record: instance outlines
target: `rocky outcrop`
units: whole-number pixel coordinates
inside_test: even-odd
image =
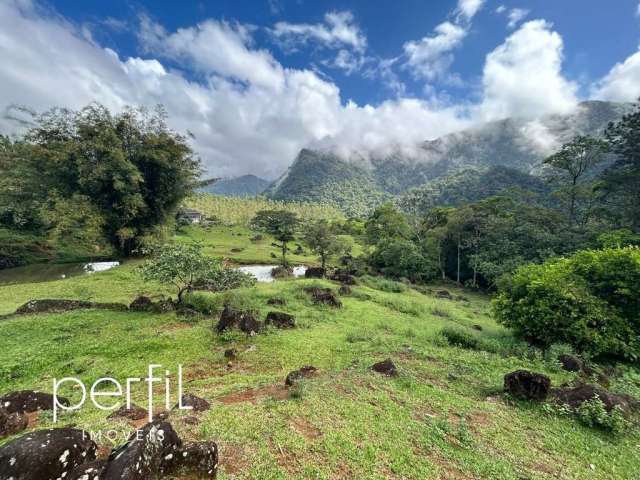
[[[26,434],[0,447],[0,479],[31,480],[52,480],[65,478],[78,466],[88,461],[95,460],[97,446],[83,430],[68,428],[56,429],[42,430]]]
[[[29,413],[41,410],[52,410],[54,405],[54,399],[53,395],[47,393],[30,390],[13,391],[0,397],[0,407],[10,413]],[[62,405],[69,406],[69,400],[63,397],[58,397],[58,402]]]
[[[125,311],[129,308],[126,305],[117,303],[103,303],[78,300],[60,299],[41,299],[37,300],[31,300],[18,308],[14,315],[21,315],[45,313],[58,313],[81,309],[99,309],[119,311]]]
[[[282,312],[273,311],[268,313],[266,318],[265,325],[272,325],[278,328],[295,328],[295,316]]]
[[[164,458],[171,454],[175,454],[182,442],[169,422],[160,421],[147,424],[141,429],[133,433],[127,442],[119,448],[112,451],[102,475],[101,480],[138,480],[158,478],[161,471]]]
[[[183,394],[181,398],[181,403],[183,407],[191,407],[193,412],[202,412],[210,409],[210,403],[206,400],[195,395],[191,394]],[[173,409],[178,409],[180,405],[176,404]]]
[[[505,375],[504,380],[504,390],[517,398],[529,400],[545,400],[549,393],[551,385],[550,379],[545,375],[525,370],[518,370]]]
[[[227,305],[225,305],[215,330],[219,333],[231,328],[238,328],[242,331],[248,334],[254,334],[262,330],[262,323],[257,320],[253,312],[245,311],[238,311]]]
[[[629,395],[617,394],[610,392],[599,386],[588,384],[581,384],[572,388],[566,388],[554,389],[552,393],[553,397],[557,403],[568,406],[574,409],[578,408],[586,401],[592,400],[597,397],[602,401],[607,411],[611,412],[615,407],[619,407],[622,411],[627,413],[634,409],[638,408],[640,402]]]
[[[148,411],[145,409],[132,403],[128,409],[126,404],[110,414],[107,418],[112,419],[118,418],[122,418],[134,421],[141,420],[148,416]]]
[[[317,304],[322,304],[330,306],[336,308],[342,307],[342,302],[338,299],[336,295],[332,289],[328,288],[316,287],[313,286],[309,287],[305,287],[304,291],[311,296],[313,302]]]
[[[317,373],[317,368],[313,366],[304,366],[299,369],[291,372],[287,376],[285,380],[285,385],[290,387],[294,385],[304,379],[309,378],[313,376]]]
[[[320,267],[310,267],[306,269],[305,274],[305,278],[324,278],[325,274],[326,274],[326,270]]]
[[[579,372],[583,370],[584,366],[584,362],[579,358],[575,356],[567,354],[563,354],[558,357],[558,360],[564,370],[572,372]]]
[[[386,359],[386,360],[376,363],[371,367],[372,370],[378,373],[389,376],[397,376],[398,373],[395,365],[391,359]]]
[[[27,428],[28,423],[28,419],[25,414],[16,412],[14,413],[10,413],[0,407],[0,438],[18,433]]]
[[[202,475],[202,478],[215,478],[218,466],[218,447],[214,441],[196,443],[192,442],[186,443],[174,452],[165,456],[161,468],[162,475],[176,475],[193,473]]]

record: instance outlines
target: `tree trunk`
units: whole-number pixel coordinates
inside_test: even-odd
[[[282,245],[282,266],[286,268],[287,267],[286,258],[286,251],[287,249],[286,242],[283,242]]]
[[[459,286],[460,284],[460,265],[461,249],[461,245],[460,238],[458,238],[457,247],[457,272],[456,281]]]
[[[184,287],[179,290],[177,300],[178,300],[177,304],[182,304],[183,300],[183,297],[184,293],[190,290],[190,287]]]
[[[321,255],[321,267],[323,271],[323,277],[326,267],[326,260],[325,255]]]

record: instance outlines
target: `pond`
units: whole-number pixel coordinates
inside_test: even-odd
[[[57,280],[105,271],[120,265],[119,261],[107,261],[103,262],[78,263],[56,264],[36,264],[13,268],[0,270],[0,285],[42,282]]]
[[[239,267],[238,266],[238,270],[252,275],[256,278],[258,282],[273,282],[274,279],[271,273],[273,269],[277,267],[277,265],[248,265]],[[307,268],[306,266],[297,266],[293,268],[293,276],[298,277],[304,276]]]

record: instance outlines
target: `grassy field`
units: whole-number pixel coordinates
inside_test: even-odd
[[[266,234],[260,232],[261,240],[252,240],[258,233],[245,226],[213,226],[204,228],[191,226],[186,226],[176,235],[176,239],[181,242],[200,242],[204,247],[205,254],[213,256],[225,258],[236,264],[278,264],[281,257],[281,249],[273,245],[274,239]],[[318,258],[305,246],[295,241],[288,244],[291,252],[287,254],[287,261],[295,265],[313,265],[318,264]],[[353,242],[354,247],[352,251],[353,255],[359,255],[363,248],[357,243]],[[304,253],[300,254],[295,253],[298,244],[303,247]]]
[[[121,379],[144,376],[149,363],[161,364],[174,372],[179,364],[184,366],[185,391],[207,398],[213,405],[193,426],[178,412],[170,416],[176,430],[186,439],[214,439],[220,443],[221,464],[220,479],[354,479],[638,479],[640,436],[635,432],[619,437],[583,425],[574,418],[547,413],[541,405],[512,401],[502,394],[503,374],[521,368],[547,373],[556,385],[573,379],[576,374],[565,372],[540,356],[529,358],[510,334],[491,319],[488,297],[447,287],[456,300],[441,299],[392,282],[365,277],[349,296],[340,297],[344,305],[340,310],[313,304],[302,288],[313,284],[338,288],[333,282],[298,279],[281,281],[222,294],[196,293],[189,301],[219,310],[224,302],[258,311],[261,319],[272,309],[266,301],[274,296],[286,300],[286,306],[274,308],[296,315],[297,329],[271,330],[251,337],[238,333],[215,334],[211,327],[217,318],[91,310],[20,317],[0,321],[0,393],[28,387],[51,391],[52,379],[73,375],[88,384],[105,375]],[[142,284],[132,261],[112,271],[51,282],[0,287],[0,313],[6,313],[32,298],[90,298],[97,301],[131,301],[138,293],[169,293],[161,285]],[[207,231],[192,227],[178,238],[182,241],[194,238],[204,242],[209,253],[248,262],[269,262],[271,243],[250,243],[250,232],[240,227]],[[132,427],[123,420],[107,420],[107,413],[86,405],[81,411],[63,416],[61,422],[92,430],[113,429],[127,433]],[[452,325],[466,330],[481,342],[476,350],[448,346],[440,331]],[[320,373],[291,390],[284,389],[285,374],[304,365],[315,365]],[[622,375],[615,380],[611,388],[640,394],[640,371],[622,366]],[[391,357],[401,372],[397,378],[384,377],[369,370],[372,363]],[[135,403],[145,406],[144,385],[134,387]],[[233,347],[241,353],[230,365],[222,352]],[[51,414],[41,413],[38,428],[52,426]],[[77,401],[77,388],[63,392]],[[158,387],[156,405],[162,405],[162,389]],[[302,256],[295,261],[314,262],[312,257]],[[471,330],[472,324],[482,326],[482,331]],[[241,252],[231,252],[231,248],[246,248]],[[103,447],[113,446],[105,439]]]

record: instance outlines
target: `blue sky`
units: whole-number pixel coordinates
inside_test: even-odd
[[[195,133],[194,147],[212,174],[227,175],[253,173],[274,179],[289,165],[301,147],[332,148],[344,156],[382,154],[401,148],[411,150],[419,142],[486,121],[512,116],[536,118],[549,113],[568,113],[582,100],[592,98],[628,102],[640,95],[640,6],[637,0],[565,0],[317,1],[305,0],[167,1],[113,0],[98,3],[76,0],[3,0],[0,5],[0,108],[7,110],[15,102],[41,110],[57,105],[76,108],[95,100],[117,110],[128,104],[141,105],[165,104],[174,128]],[[8,132],[17,127],[3,118],[0,129]]]

